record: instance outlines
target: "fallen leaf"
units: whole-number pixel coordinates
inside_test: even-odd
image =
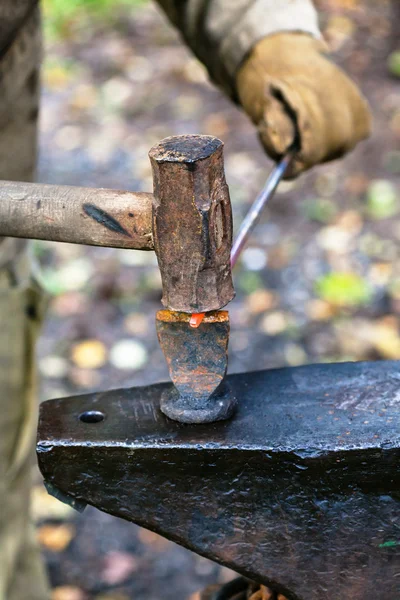
[[[138,563],[136,559],[133,555],[126,553],[115,551],[110,553],[105,557],[104,566],[101,577],[102,581],[110,585],[118,585],[125,581],[138,567]]]
[[[396,189],[394,185],[389,180],[376,180],[371,182],[367,192],[367,210],[370,217],[377,220],[392,217],[398,212],[399,206]]]
[[[87,596],[80,588],[72,586],[60,586],[53,589],[51,593],[51,600],[86,600]]]
[[[245,299],[247,310],[252,314],[256,315],[267,311],[271,309],[276,307],[278,303],[277,295],[273,292],[264,289],[260,289],[253,292],[249,295]]]
[[[270,589],[265,587],[266,586],[261,586],[259,590],[258,590],[250,596],[249,600],[272,600],[273,598],[273,593]]]
[[[288,325],[288,318],[284,312],[276,311],[269,314],[265,315],[260,324],[260,330],[268,335],[277,335],[283,332],[287,329]]]
[[[368,277],[370,281],[375,285],[380,286],[385,286],[389,283],[392,273],[393,269],[393,265],[389,263],[376,263],[370,266]]]
[[[47,491],[43,485],[37,485],[32,488],[31,496],[32,500],[31,504],[32,518],[36,522],[46,519],[61,520],[65,520],[72,516],[75,512],[73,508],[51,496]]]
[[[397,321],[394,325],[388,322],[383,321],[375,324],[371,331],[372,342],[374,347],[378,351],[382,358],[390,360],[400,360],[400,340]]]
[[[78,367],[86,369],[94,369],[102,367],[105,363],[107,359],[107,351],[105,345],[99,340],[91,339],[93,340],[86,340],[77,344],[72,348],[71,355],[72,360]]]
[[[148,334],[150,328],[150,324],[148,316],[144,314],[140,313],[131,313],[125,318],[124,323],[125,328],[130,334],[139,336]]]
[[[61,357],[54,355],[50,355],[40,359],[38,363],[39,369],[42,375],[48,378],[62,378],[66,376],[68,372],[69,365],[67,360]]]
[[[43,525],[37,529],[37,535],[38,541],[45,549],[55,552],[62,552],[69,544],[74,537],[76,532],[74,526],[70,524],[62,524],[60,525]]]
[[[307,307],[307,314],[310,319],[317,321],[325,321],[331,319],[336,313],[335,308],[328,302],[324,300],[320,299],[313,299],[308,302]]]
[[[400,50],[398,50],[391,53],[388,58],[388,69],[391,75],[396,76],[394,77],[400,78]]]
[[[126,340],[121,340],[114,344],[110,352],[110,363],[119,370],[137,370],[142,368],[146,364],[148,357],[147,351],[144,345],[139,341],[131,339],[124,339]]]
[[[65,88],[69,82],[71,77],[71,73],[66,70],[62,65],[56,65],[48,66],[45,62],[45,66],[43,70],[43,79],[45,86],[49,88],[53,91],[59,91]]]
[[[335,225],[344,230],[354,235],[358,234],[361,230],[363,226],[363,222],[362,217],[359,211],[353,210],[349,210],[342,213],[337,217]]]
[[[298,344],[290,343],[285,348],[284,353],[286,361],[289,366],[297,366],[305,364],[307,361],[307,355],[304,349]]]
[[[368,358],[372,350],[379,354],[381,358],[392,360],[396,360],[400,359],[400,345],[399,324],[398,319],[391,315],[375,321],[369,321],[365,319],[354,319],[350,325],[348,321],[344,321],[335,325],[335,330],[341,346],[342,353],[354,356],[357,360]],[[352,331],[349,337],[349,327]]]
[[[83,369],[74,367],[69,370],[69,380],[74,383],[77,387],[92,388],[96,386],[100,381],[100,376],[99,372],[92,369]]]
[[[79,113],[86,110],[90,109],[96,105],[98,95],[98,91],[95,86],[87,83],[82,83],[77,85],[74,90],[70,94],[68,100],[68,104],[69,108]]]
[[[319,296],[326,301],[338,307],[359,306],[368,303],[371,297],[372,293],[368,283],[362,277],[355,273],[347,272],[333,272],[319,278],[316,283],[316,290]]]
[[[332,225],[321,229],[317,235],[317,242],[320,247],[328,252],[333,252],[339,254],[344,254],[350,250],[353,239],[353,235],[348,231],[337,226]]]
[[[260,589],[262,594],[261,599],[264,600],[270,600],[272,597],[273,592],[270,589],[265,586],[261,585]],[[280,600],[286,600],[281,594],[280,596]]]

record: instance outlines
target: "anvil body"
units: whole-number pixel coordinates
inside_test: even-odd
[[[206,425],[186,425],[169,420],[159,409],[160,398],[171,384],[163,384],[47,401],[41,407],[37,452],[44,479],[69,497],[145,527],[285,594],[288,598],[304,600],[400,600],[400,374],[397,362],[384,361],[375,363],[349,363],[300,367],[233,375],[227,381],[239,404],[233,419]]]

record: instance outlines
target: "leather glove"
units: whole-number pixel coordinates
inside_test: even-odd
[[[357,143],[369,135],[371,126],[371,116],[367,103],[356,86],[343,71],[330,61],[325,43],[306,34],[298,33],[279,33],[267,37],[258,42],[239,70],[236,80],[238,97],[242,106],[257,127],[262,144],[270,157],[277,160],[295,143],[299,149],[285,177],[291,179],[314,165],[338,158],[355,147]]]

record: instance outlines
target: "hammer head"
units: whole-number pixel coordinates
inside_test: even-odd
[[[234,296],[230,264],[230,254],[232,242],[232,219],[230,199],[223,168],[223,142],[211,136],[195,135],[183,135],[164,139],[151,149],[149,154],[152,166],[154,186],[153,229],[154,244],[162,277],[163,294],[162,303],[170,310],[188,312],[206,312],[224,307]]]

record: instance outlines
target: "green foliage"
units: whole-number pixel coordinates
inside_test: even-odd
[[[239,274],[238,280],[238,286],[241,291],[248,295],[255,291],[264,287],[262,279],[258,273],[249,271],[244,271]]]
[[[393,216],[398,212],[399,206],[396,190],[395,186],[388,180],[373,180],[370,185],[367,192],[367,210],[370,217],[374,219],[385,219]]]
[[[398,50],[391,53],[388,58],[388,69],[391,74],[396,77],[400,78],[400,50]]]
[[[341,307],[353,307],[363,305],[368,303],[371,297],[371,290],[369,284],[361,277],[355,273],[345,272],[333,272],[321,277],[316,283],[316,292],[320,297],[334,305]]]
[[[310,199],[305,201],[302,208],[306,217],[310,220],[316,221],[324,223],[330,223],[337,213],[337,209],[335,205],[331,200],[320,198],[316,198],[314,199]]]
[[[379,548],[385,548],[394,547],[400,545],[400,541],[392,540],[390,540],[383,543],[379,544]]]
[[[121,9],[128,9],[144,4],[147,0],[43,0],[43,9],[45,29],[46,35],[51,38],[68,37],[71,31],[79,27],[83,27],[95,21],[98,22],[113,20]]]

